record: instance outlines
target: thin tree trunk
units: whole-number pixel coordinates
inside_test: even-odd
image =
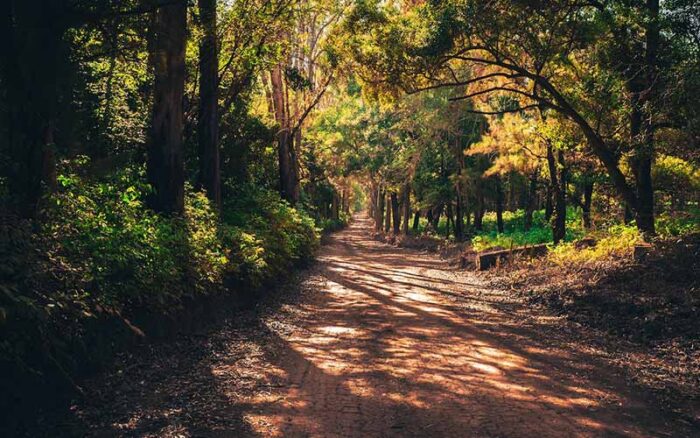
[[[496,207],[497,225],[497,229],[498,233],[504,233],[503,212],[503,192],[502,181],[500,177],[497,177],[496,182]]]
[[[183,141],[182,133],[183,127],[183,100],[185,77],[185,45],[187,30],[187,3],[183,0],[157,8],[155,14],[153,39],[154,98],[147,164],[147,178],[154,190],[149,199],[149,205],[156,211],[168,214],[182,214],[184,210],[184,174]]]
[[[463,226],[464,228],[463,219],[463,205],[461,192],[460,188],[460,184],[457,184],[456,189],[456,208],[455,231],[455,239],[460,242],[464,236]]]
[[[592,228],[591,217],[591,210],[592,196],[594,185],[594,181],[587,181],[584,185],[583,197],[582,210],[582,216],[584,228],[589,231]]]
[[[477,202],[476,209],[474,213],[474,228],[478,231],[482,231],[483,227],[484,203],[484,197],[482,189],[478,189],[477,196]]]
[[[524,226],[524,231],[529,231],[532,226],[533,216],[533,212],[535,207],[537,186],[537,174],[533,174],[529,179],[529,187],[526,191],[525,207]]]
[[[452,203],[448,201],[446,209],[446,238],[449,239],[450,231],[450,222],[453,221],[453,212]]]
[[[414,216],[412,228],[414,233],[417,233],[419,229],[420,215],[420,210],[416,210]]]
[[[390,231],[391,227],[392,206],[391,202],[391,198],[390,194],[386,194],[385,198],[386,212],[384,228],[384,232],[387,233]]]
[[[403,196],[403,213],[402,230],[403,234],[407,235],[408,234],[410,214],[410,187],[407,183],[404,187]]]
[[[221,205],[221,190],[220,157],[218,142],[218,61],[217,38],[217,0],[198,0],[203,37],[200,46],[199,64],[200,74],[200,106],[198,124],[199,156],[200,173],[199,178],[199,184],[206,192],[209,199],[220,209]]]

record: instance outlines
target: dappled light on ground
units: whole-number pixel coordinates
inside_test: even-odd
[[[244,418],[253,434],[267,436],[649,436],[649,427],[660,427],[655,433],[662,433],[663,425],[653,423],[653,415],[621,389],[621,385],[590,357],[554,346],[518,319],[512,304],[467,275],[460,275],[432,257],[376,243],[369,238],[364,220],[358,222],[351,229],[339,234],[323,252],[308,281],[314,284],[301,313],[280,327],[276,319],[267,320],[265,327],[274,339],[274,349],[267,355],[263,373],[274,389],[264,398],[256,394],[245,400]]]
[[[230,320],[210,332],[151,349],[150,354],[123,358],[111,372],[86,385],[86,400],[74,407],[73,420],[87,426],[89,436],[311,437],[693,437],[692,426],[660,412],[657,403],[645,394],[635,393],[595,349],[551,316],[544,316],[505,291],[490,288],[473,273],[457,270],[433,255],[381,244],[370,239],[368,221],[358,219],[349,229],[334,235],[321,251],[317,263],[286,288],[275,291],[256,310],[234,314]]]

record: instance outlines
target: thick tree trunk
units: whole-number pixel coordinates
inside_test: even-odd
[[[289,115],[287,111],[283,78],[281,65],[277,64],[272,70],[270,75],[275,118],[279,126],[277,134],[279,174],[280,196],[292,204],[297,202],[297,197],[293,138],[290,126]]]
[[[392,192],[390,197],[391,197],[392,218],[393,224],[393,234],[398,235],[400,231],[400,221],[401,221],[399,205],[398,196],[396,192]]]
[[[65,18],[66,6],[63,1],[32,1],[10,0],[8,5],[4,7],[0,19],[0,36],[3,46],[0,52],[0,71],[7,112],[5,139],[0,139],[0,144],[5,147],[9,161],[7,178],[11,207],[19,215],[26,218],[33,218],[38,214],[41,197],[56,188],[55,150],[54,135],[57,108],[63,81],[69,76],[66,49],[63,37],[66,28]]]
[[[185,45],[187,30],[187,3],[182,0],[158,8],[155,14],[152,49],[152,55],[154,74],[154,98],[147,164],[147,177],[154,190],[149,199],[149,205],[156,211],[168,214],[182,214],[184,210],[184,167],[182,130],[183,126],[183,100],[185,77]]]
[[[221,190],[220,157],[218,142],[218,61],[217,38],[217,0],[198,0],[201,24],[203,34],[200,46],[199,63],[200,106],[198,120],[199,162],[200,169],[199,178],[199,184],[206,192],[209,199],[219,208],[221,207]]]
[[[545,221],[550,222],[553,212],[552,190],[551,179],[549,184],[548,184],[546,189],[544,215]]]
[[[384,212],[384,208],[385,196],[384,191],[379,187],[377,193],[377,206],[375,220],[375,227],[377,231],[381,231],[383,226]]]
[[[503,194],[502,181],[500,177],[496,179],[496,207],[497,225],[497,229],[498,233],[504,233],[503,212]]]
[[[562,241],[565,237],[566,227],[566,169],[562,150],[557,151],[557,156],[556,160],[552,146],[548,144],[547,149],[547,159],[550,177],[550,182],[554,199],[554,219],[552,224],[553,242],[556,244]]]

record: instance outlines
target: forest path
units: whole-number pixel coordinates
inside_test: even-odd
[[[117,372],[93,385],[91,405],[77,407],[77,413],[97,435],[169,436],[352,437],[594,437],[691,436],[693,432],[665,417],[649,400],[634,394],[593,351],[577,344],[576,334],[558,331],[547,316],[538,315],[505,292],[488,288],[472,273],[456,269],[434,255],[379,243],[370,238],[370,221],[359,217],[349,228],[330,237],[313,266],[285,294],[287,301],[248,320],[244,319],[199,339],[191,338],[186,345],[157,349],[149,363],[132,367],[132,371]]]

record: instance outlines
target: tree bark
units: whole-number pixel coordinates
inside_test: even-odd
[[[628,82],[631,91],[632,107],[630,118],[630,131],[632,144],[635,145],[633,157],[630,163],[634,175],[636,193],[635,218],[638,230],[647,235],[655,235],[654,212],[654,197],[651,170],[654,154],[653,109],[650,107],[657,77],[656,66],[659,41],[659,0],[647,0],[646,5],[648,16],[646,27],[646,50],[644,58],[644,68]]]
[[[545,221],[549,222],[552,216],[554,207],[553,208],[552,193],[552,187],[551,180],[549,185],[548,183],[545,198],[545,204],[544,213]]]
[[[153,39],[154,100],[147,160],[147,177],[154,190],[149,199],[149,205],[156,211],[167,214],[182,214],[184,210],[184,167],[182,130],[183,126],[183,100],[185,77],[185,49],[187,17],[187,3],[182,0],[159,7],[155,13]]]
[[[220,156],[218,144],[218,65],[217,32],[217,0],[198,0],[201,24],[203,35],[200,46],[199,63],[200,106],[198,118],[199,160],[200,169],[199,178],[199,186],[205,190],[209,199],[220,209],[221,205],[221,189]]]
[[[384,209],[385,195],[383,190],[379,186],[377,194],[377,206],[375,220],[375,227],[377,231],[381,231],[383,224]]]
[[[391,228],[392,210],[391,198],[390,194],[386,194],[385,198],[386,212],[384,228],[384,232],[387,233],[389,232]]]
[[[435,209],[432,216],[432,224],[433,230],[437,233],[438,228],[441,216],[444,208],[444,204],[439,204]]]
[[[594,181],[587,181],[584,185],[583,195],[582,212],[582,217],[584,229],[589,230],[592,228],[591,215],[591,210],[592,196],[594,185]]]
[[[482,231],[483,227],[484,203],[484,197],[482,189],[478,189],[477,198],[476,209],[474,213],[474,228],[478,231]]]
[[[393,234],[398,235],[400,231],[400,222],[401,220],[399,207],[398,196],[396,192],[392,192],[391,195],[392,218],[393,224]]]
[[[35,218],[39,211],[41,197],[56,188],[56,173],[54,136],[57,109],[64,81],[69,75],[67,60],[68,56],[63,37],[67,27],[65,2],[44,0],[34,1],[11,0],[3,9],[0,19],[0,36],[3,46],[0,52],[0,71],[6,103],[7,121],[5,134],[8,138],[0,140],[6,146],[9,160],[7,178],[11,207],[16,213],[25,218]]]
[[[404,187],[403,196],[403,211],[402,230],[403,234],[407,235],[408,234],[410,214],[410,187],[407,183]]]
[[[416,210],[414,216],[412,227],[413,232],[416,233],[418,232],[420,219],[420,210]]]
[[[450,231],[450,222],[453,221],[453,212],[452,203],[448,201],[446,208],[446,238],[449,239]]]
[[[547,144],[547,159],[550,177],[550,182],[554,199],[554,219],[552,225],[553,241],[556,245],[565,238],[566,227],[566,169],[564,159],[563,151],[559,150],[556,158],[551,144]]]
[[[277,135],[279,174],[280,196],[293,205],[298,201],[298,197],[295,156],[293,140],[293,136],[291,130],[288,109],[286,105],[285,92],[281,65],[277,64],[272,70],[270,75],[275,118],[278,125],[279,125]]]
[[[463,212],[462,197],[460,188],[460,184],[456,184],[456,203],[455,210],[456,208],[455,229],[455,238],[457,241],[461,241],[464,235]]]

